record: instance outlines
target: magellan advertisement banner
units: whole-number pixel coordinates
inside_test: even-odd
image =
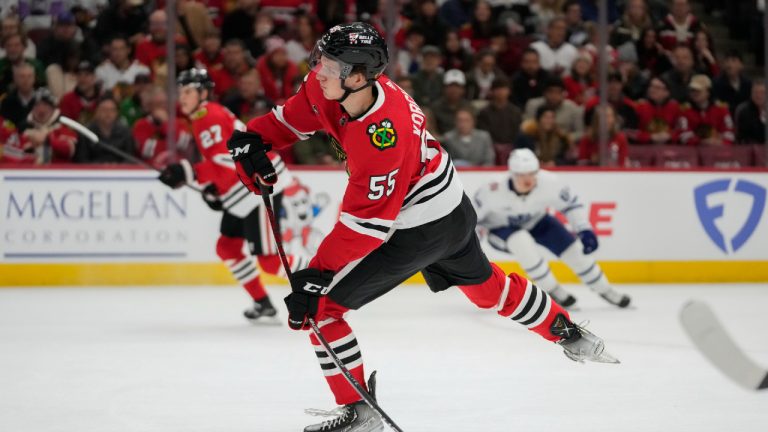
[[[182,283],[227,283],[229,279],[215,252],[221,214],[208,209],[197,192],[189,188],[172,190],[157,181],[154,171],[116,170],[4,170],[0,174],[0,285],[65,283],[110,284],[116,279],[100,280],[102,274],[123,274],[123,280],[151,283],[172,283],[174,275],[184,275]],[[765,212],[768,177],[765,173],[707,172],[559,171],[558,176],[584,204],[601,245],[594,254],[616,281],[667,281],[696,280],[696,273],[720,280],[765,280],[768,260],[768,224]],[[280,218],[288,250],[310,255],[336,222],[347,176],[342,170],[293,170],[300,182],[285,190]],[[504,171],[466,171],[459,174],[470,198],[481,185],[497,180],[503,188],[509,179]],[[492,261],[513,263],[514,257],[493,249],[484,241],[484,246]],[[62,275],[40,280],[39,271]]]

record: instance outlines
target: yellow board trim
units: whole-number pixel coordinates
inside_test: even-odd
[[[206,262],[202,263],[80,263],[0,264],[0,287],[33,286],[56,286],[185,285],[233,285],[237,283],[223,264]],[[599,263],[612,283],[629,283],[768,282],[768,261],[606,261]],[[557,279],[564,283],[579,283],[577,277],[562,262],[552,262],[551,266]],[[499,262],[500,266],[507,272],[523,272],[515,262]],[[286,284],[285,279],[265,274],[262,280],[267,284]],[[420,274],[409,279],[406,283],[425,283]]]

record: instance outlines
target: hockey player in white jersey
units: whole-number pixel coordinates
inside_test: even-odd
[[[611,304],[624,308],[630,304],[630,297],[613,289],[599,265],[591,255],[598,248],[598,240],[588,220],[587,213],[575,194],[554,173],[540,169],[540,164],[535,154],[530,149],[519,149],[512,152],[508,161],[509,177],[506,181],[489,183],[477,191],[474,202],[478,215],[478,224],[489,231],[489,242],[494,248],[514,255],[519,263],[537,286],[545,290],[564,307],[574,306],[576,299],[559,285],[552,273],[546,260],[539,251],[537,244],[542,245],[568,265],[586,285]],[[546,212],[550,207],[566,216],[577,236],[568,231],[560,221]]]

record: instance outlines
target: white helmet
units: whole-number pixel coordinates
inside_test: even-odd
[[[536,155],[529,148],[515,149],[510,155],[508,161],[508,168],[511,174],[519,174],[534,173],[538,171],[540,167],[539,161]]]

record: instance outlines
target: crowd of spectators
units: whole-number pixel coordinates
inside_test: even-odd
[[[168,152],[168,63],[172,60],[176,74],[193,67],[206,67],[215,83],[214,97],[245,122],[291,97],[308,71],[308,57],[319,35],[331,26],[355,20],[368,21],[396,42],[388,75],[413,97],[424,110],[430,132],[438,138],[459,166],[503,165],[511,149],[522,147],[536,151],[544,166],[601,164],[600,121],[606,121],[608,164],[620,167],[649,163],[654,150],[721,148],[749,148],[765,142],[765,82],[745,76],[743,56],[738,51],[718,52],[705,25],[693,14],[689,0],[608,0],[609,45],[604,46],[610,72],[603,106],[597,79],[599,44],[597,0],[397,0],[393,15],[386,0],[178,0],[174,56],[165,53],[169,21],[163,0],[21,1],[0,10],[0,161],[27,164],[58,162],[93,163],[122,163],[121,158],[89,142],[55,121],[60,113],[88,126],[103,142],[158,166],[180,157],[196,157],[188,121],[177,111],[173,155]],[[303,164],[338,164],[328,138],[317,134],[282,154],[288,162]],[[724,14],[730,10],[724,1],[705,0],[706,10]],[[746,165],[756,162],[751,152]]]

